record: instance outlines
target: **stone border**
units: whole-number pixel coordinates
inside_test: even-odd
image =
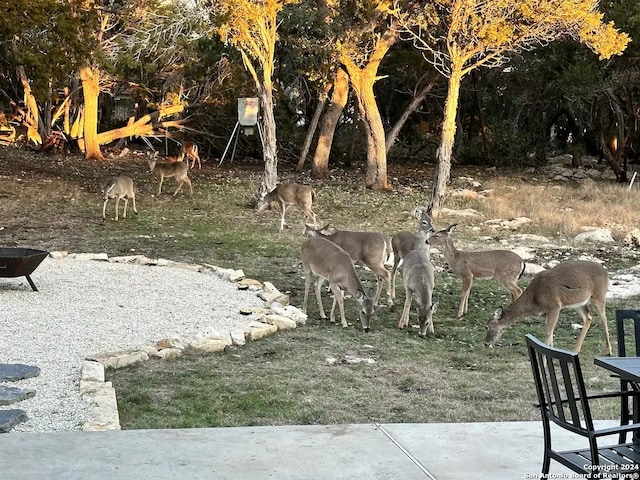
[[[148,360],[153,357],[165,360],[174,359],[180,357],[187,346],[208,353],[221,352],[229,345],[242,346],[248,341],[254,341],[272,334],[280,330],[286,330],[295,328],[306,323],[307,315],[296,307],[289,305],[289,296],[280,292],[273,284],[246,278],[242,270],[226,269],[205,263],[201,264],[190,264],[161,259],[151,259],[141,255],[110,257],[105,253],[95,254],[91,253],[71,254],[64,252],[51,252],[50,257],[58,259],[67,257],[73,259],[102,261],[151,266],[158,266],[187,269],[197,273],[213,274],[224,280],[237,284],[239,290],[255,291],[257,296],[265,302],[264,306],[241,309],[240,313],[246,315],[258,315],[257,319],[249,323],[248,327],[243,330],[230,331],[227,335],[215,332],[186,345],[178,338],[159,339],[155,344],[142,349],[100,353],[86,357],[82,366],[80,385],[80,391],[83,401],[90,405],[90,420],[83,425],[82,431],[96,431],[121,430],[116,394],[111,382],[105,382],[105,367],[121,368],[136,363]]]

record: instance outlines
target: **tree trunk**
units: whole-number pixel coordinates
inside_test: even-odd
[[[276,187],[277,181],[277,163],[276,124],[273,109],[272,84],[270,78],[265,78],[260,93],[263,109],[264,140],[263,155],[265,166],[261,188],[261,190],[268,192],[272,191]]]
[[[308,129],[307,134],[302,149],[297,166],[296,171],[301,172],[303,171],[304,164],[317,128],[318,124],[328,98],[328,94],[331,84],[328,82],[320,93],[317,106]]]
[[[31,91],[30,84],[22,65],[18,67],[18,73],[23,87],[25,110],[26,108],[26,114],[24,122],[27,129],[27,135],[28,141],[32,141],[36,145],[42,145],[42,137],[40,133],[40,118],[37,103],[35,98]]]
[[[436,82],[431,82],[421,88],[413,97],[394,125],[388,133],[385,144],[385,148],[387,154],[395,143],[402,128],[410,116],[419,106],[434,86]]]
[[[328,177],[329,172],[328,168],[329,158],[336,127],[343,110],[347,102],[349,86],[348,81],[348,76],[344,69],[338,67],[333,83],[333,90],[330,103],[321,119],[319,136],[312,162],[312,178],[321,179]]]
[[[443,122],[441,142],[438,151],[438,162],[434,182],[432,194],[428,207],[429,211],[437,211],[440,207],[446,191],[446,186],[450,177],[451,161],[452,151],[455,139],[456,125],[456,119],[460,88],[462,76],[461,66],[454,63],[452,69],[449,79],[447,96],[445,107]]]
[[[84,123],[83,127],[84,137],[84,142],[85,159],[103,160],[104,158],[100,149],[100,145],[98,141],[97,124],[98,126],[98,99],[100,91],[99,86],[99,71],[88,66],[83,66],[80,70],[80,77],[82,82],[84,103],[84,111],[83,115]]]
[[[359,70],[355,72],[350,72],[351,83],[358,99],[359,110],[361,115],[367,138],[367,166],[365,180],[365,184],[367,188],[379,190],[389,190],[387,175],[385,134],[383,125],[373,90],[373,86],[376,80],[375,72],[368,70]]]

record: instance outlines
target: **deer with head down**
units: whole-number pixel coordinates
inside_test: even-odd
[[[552,268],[539,272],[520,296],[507,309],[497,308],[486,327],[485,346],[492,347],[501,337],[504,330],[523,316],[545,314],[546,318],[546,343],[553,347],[553,333],[558,320],[560,309],[571,308],[577,309],[583,320],[583,325],[574,350],[579,352],[592,322],[592,317],[588,308],[590,304],[595,307],[603,327],[606,344],[606,354],[611,355],[612,351],[605,309],[609,279],[606,269],[598,263],[584,260],[576,260],[561,263]]]
[[[104,201],[103,205],[102,220],[104,221],[106,217],[106,207],[109,199],[115,198],[115,220],[118,221],[119,200],[123,199],[124,201],[123,218],[126,218],[128,200],[131,199],[132,201],[134,213],[138,214],[136,207],[134,185],[133,180],[127,176],[117,176],[106,183],[102,188],[103,199]]]
[[[259,212],[268,208],[272,202],[280,205],[282,214],[281,218],[280,231],[284,230],[285,222],[285,215],[289,207],[296,206],[304,213],[308,221],[313,221],[313,225],[317,226],[316,214],[312,211],[312,206],[316,199],[316,193],[311,187],[299,184],[281,184],[268,193],[265,189],[259,193],[256,210]]]
[[[413,215],[418,221],[418,234],[417,236],[410,232],[406,231],[402,231],[398,233],[391,238],[391,244],[394,256],[394,262],[391,273],[392,284],[391,288],[393,301],[395,301],[396,283],[396,275],[399,267],[405,256],[415,249],[420,249],[424,250],[429,258],[430,245],[426,242],[428,236],[434,231],[432,219],[430,211],[425,207],[416,207],[413,211]]]
[[[186,155],[187,160],[187,164],[190,158],[191,162],[190,168],[193,169],[196,161],[197,161],[199,170],[201,167],[201,163],[198,152],[198,145],[193,142],[185,142],[181,147],[180,155],[178,156],[177,161],[183,161]]]
[[[516,300],[522,293],[522,289],[518,286],[517,282],[525,270],[525,264],[521,257],[514,252],[506,250],[462,251],[456,249],[451,236],[457,225],[453,224],[446,229],[431,234],[427,240],[430,245],[442,245],[444,249],[444,257],[450,271],[462,279],[462,291],[458,314],[459,319],[468,312],[468,301],[471,287],[474,279],[494,279],[501,283],[511,294],[512,301]]]
[[[191,197],[193,193],[191,181],[188,177],[188,173],[189,167],[188,162],[177,161],[173,162],[159,162],[156,160],[158,152],[157,152],[152,160],[148,160],[148,164],[151,172],[158,181],[158,190],[157,195],[160,195],[164,178],[174,177],[176,179],[178,186],[173,195],[174,197],[179,192],[185,182],[189,187]]]
[[[317,277],[315,292],[321,318],[326,319],[321,297],[321,288],[325,280],[329,282],[329,286],[334,296],[333,302],[330,314],[330,322],[335,322],[335,306],[338,305],[340,311],[342,327],[348,326],[345,316],[343,300],[345,291],[353,296],[358,303],[361,323],[365,332],[370,331],[370,320],[374,312],[374,305],[369,295],[365,292],[357,275],[348,253],[335,244],[311,232],[302,245],[301,250],[302,264],[305,277],[305,290],[303,304],[303,312],[307,313],[307,304],[312,274]]]
[[[384,264],[389,259],[391,251],[391,246],[389,238],[385,234],[374,232],[348,231],[335,230],[334,234],[328,232],[329,224],[319,229],[313,229],[310,225],[306,225],[305,232],[328,240],[334,243],[347,252],[354,263],[359,263],[369,268],[375,275],[377,279],[377,286],[374,298],[374,305],[378,305],[384,282],[387,284],[387,300],[389,305],[393,305],[393,301],[391,289],[391,276]]]

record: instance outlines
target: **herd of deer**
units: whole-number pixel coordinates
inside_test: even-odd
[[[177,195],[185,182],[188,186],[192,196],[193,192],[192,185],[188,175],[189,168],[193,169],[197,160],[198,168],[201,168],[201,161],[199,157],[197,144],[190,142],[185,142],[181,148],[180,154],[176,157],[166,157],[167,161],[157,162],[158,152],[155,152],[153,159],[148,160],[149,169],[158,182],[158,190],[157,195],[160,195],[164,179],[174,177],[179,185],[173,195]],[[134,182],[130,177],[122,175],[111,179],[102,187],[103,205],[102,219],[104,222],[106,215],[106,207],[109,199],[115,198],[115,220],[118,221],[119,205],[120,200],[124,200],[123,218],[126,218],[128,200],[132,200],[134,213],[137,213],[135,198]],[[191,159],[191,165],[188,164]],[[184,160],[186,156],[187,161]]]
[[[592,322],[588,306],[594,306],[602,323],[606,344],[606,353],[610,355],[612,350],[605,311],[606,295],[609,283],[607,271],[599,263],[585,260],[566,261],[537,274],[524,291],[517,284],[524,271],[525,263],[519,255],[509,250],[461,251],[455,248],[452,237],[456,224],[439,231],[434,229],[430,212],[425,208],[416,208],[413,213],[418,221],[418,235],[405,231],[399,232],[390,239],[384,234],[375,232],[337,231],[329,234],[328,225],[318,230],[315,214],[311,208],[317,196],[311,187],[297,184],[280,184],[271,192],[261,194],[258,200],[258,211],[262,210],[272,203],[278,203],[282,211],[280,230],[284,228],[286,210],[293,205],[299,207],[313,226],[307,223],[305,229],[306,238],[301,247],[302,266],[305,276],[303,311],[307,311],[308,295],[312,278],[316,275],[315,292],[321,318],[326,319],[321,298],[321,286],[327,281],[334,297],[330,317],[331,322],[335,322],[335,305],[339,306],[342,326],[346,327],[343,302],[344,292],[351,294],[358,304],[361,323],[364,330],[369,332],[371,318],[379,301],[384,282],[387,286],[387,303],[393,305],[395,298],[395,277],[400,268],[405,288],[405,303],[398,325],[401,329],[408,326],[411,304],[415,300],[418,312],[419,336],[424,337],[427,331],[434,333],[433,316],[438,305],[433,301],[434,285],[434,270],[430,256],[430,245],[441,246],[449,271],[462,279],[462,290],[458,313],[459,319],[467,313],[470,290],[474,279],[496,279],[510,292],[512,303],[506,308],[498,307],[486,326],[485,346],[491,347],[500,339],[504,330],[523,316],[546,314],[546,343],[553,346],[553,334],[561,308],[575,308],[583,318],[583,325],[574,350],[579,352]],[[377,277],[377,287],[375,293],[365,291],[354,269],[354,262],[367,266]],[[394,260],[391,273],[385,266],[392,251]]]

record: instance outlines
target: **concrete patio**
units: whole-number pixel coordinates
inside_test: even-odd
[[[500,423],[416,424],[380,424],[215,428],[171,430],[138,430],[95,432],[16,433],[0,435],[0,479],[5,480],[105,480],[168,479],[201,480],[275,479],[282,480],[369,479],[510,480],[539,478],[542,455],[542,428],[540,422],[506,422]],[[551,472],[558,478],[578,478],[552,461]],[[568,447],[574,444],[565,432],[559,431],[555,440]],[[615,425],[610,421],[601,421],[598,426]]]

